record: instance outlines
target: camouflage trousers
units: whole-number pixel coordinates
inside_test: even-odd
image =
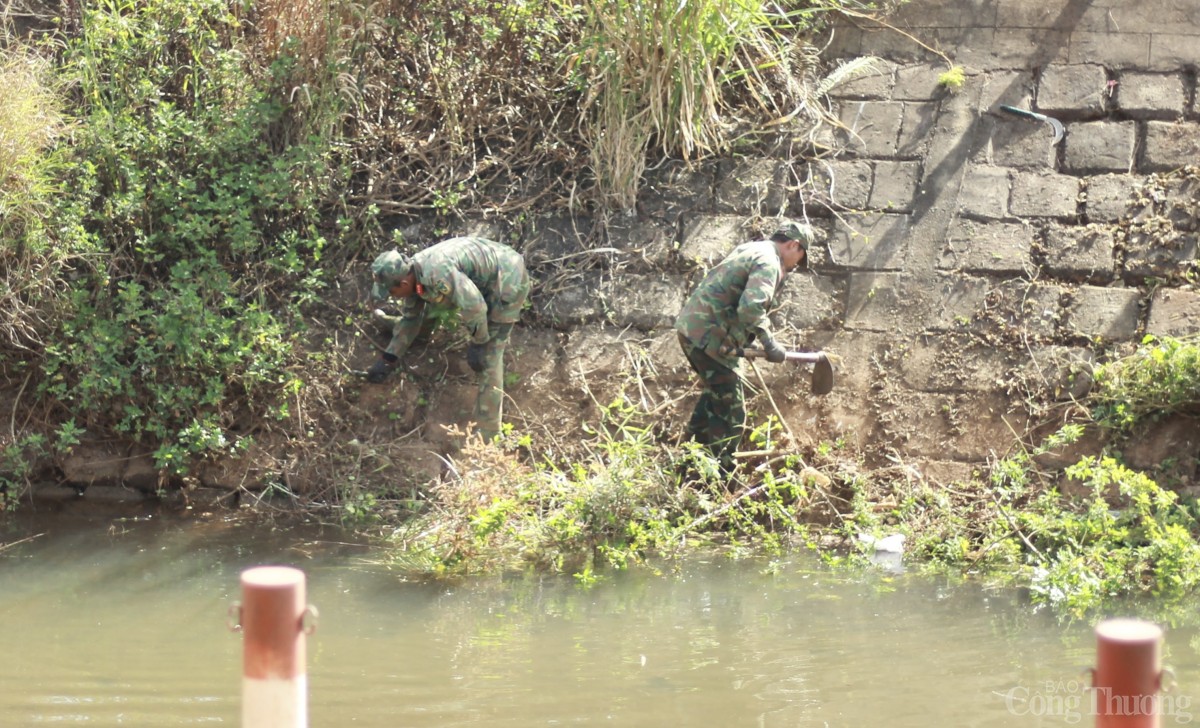
[[[484,357],[484,370],[477,375],[478,388],[474,418],[479,432],[485,440],[490,440],[500,433],[504,394],[504,355],[513,324],[506,324],[489,322],[489,339],[486,345]]]
[[[680,335],[680,341],[685,357],[704,385],[704,390],[696,404],[688,424],[688,433],[691,438],[707,447],[726,469],[733,467],[733,455],[741,442],[746,418],[742,380],[738,372],[715,360],[684,337]]]

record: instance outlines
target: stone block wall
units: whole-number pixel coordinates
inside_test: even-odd
[[[674,408],[664,409],[664,428],[681,427],[695,392],[669,326],[684,297],[706,269],[738,243],[767,233],[780,215],[808,219],[822,233],[809,272],[791,276],[774,320],[785,342],[797,348],[824,348],[840,356],[838,388],[828,398],[809,397],[799,382],[772,370],[766,378],[794,428],[812,441],[849,439],[880,458],[899,458],[936,478],[958,477],[1003,454],[1038,420],[1020,398],[1033,391],[1052,400],[1082,395],[1089,381],[1082,369],[1148,334],[1186,335],[1200,330],[1200,299],[1188,281],[1196,268],[1200,172],[1200,128],[1195,61],[1200,55],[1200,12],[1168,0],[1130,4],[1051,0],[911,0],[890,21],[896,29],[848,20],[834,30],[825,56],[830,66],[866,55],[876,59],[871,69],[834,87],[829,99],[840,125],[817,134],[818,158],[791,152],[690,167],[669,165],[648,174],[634,227],[653,227],[658,246],[653,252],[610,223],[602,244],[624,252],[608,260],[604,270],[546,298],[545,307],[575,312],[576,326],[561,329],[567,342],[605,340],[623,351],[659,352],[649,383]],[[1037,111],[1061,121],[1065,134],[1056,142],[1049,124],[1003,112],[1001,104]],[[939,82],[951,62],[967,72],[964,87],[952,92]],[[810,149],[799,133],[780,149]],[[600,244],[578,235],[578,247]],[[525,244],[542,249],[536,234]]]

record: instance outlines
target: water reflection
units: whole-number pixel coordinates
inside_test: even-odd
[[[314,726],[533,726],[537,725],[924,726],[933,721],[966,726],[1078,725],[1092,720],[1067,710],[1083,668],[1093,663],[1094,643],[1090,624],[1063,625],[1048,614],[1032,612],[1020,594],[906,574],[836,575],[800,557],[769,573],[761,563],[694,560],[675,577],[623,572],[588,590],[566,578],[510,574],[459,582],[412,581],[373,565],[370,550],[337,530],[215,518],[118,520],[112,517],[86,520],[59,516],[8,521],[0,532],[0,543],[44,534],[0,553],[0,724],[179,725],[240,722],[240,638],[226,629],[226,610],[239,596],[240,571],[264,563],[293,565],[307,572],[309,600],[322,611],[318,630],[309,640],[310,723]],[[1177,670],[1176,696],[1191,696],[1200,672],[1192,627],[1168,628],[1165,658]],[[1163,724],[1191,722],[1178,712]]]

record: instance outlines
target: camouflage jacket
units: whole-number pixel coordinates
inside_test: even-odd
[[[755,336],[761,339],[771,335],[769,312],[785,277],[781,260],[773,242],[768,239],[741,244],[708,273],[686,301],[675,322],[677,332],[708,355],[732,368],[736,368],[738,358],[722,352],[722,348],[731,346],[746,347]]]
[[[529,280],[522,255],[506,245],[478,237],[459,237],[445,240],[415,254],[412,259],[412,269],[416,276],[417,293],[402,301],[402,314],[394,324],[393,337],[386,351],[401,357],[418,334],[428,306],[457,309],[471,342],[477,344],[487,343],[489,336],[488,322],[503,323],[516,323],[529,291]]]

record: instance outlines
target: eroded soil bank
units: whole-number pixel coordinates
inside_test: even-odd
[[[746,372],[757,393],[749,407],[759,422],[778,412],[796,437],[791,446],[805,455],[833,442],[868,469],[903,465],[909,476],[944,485],[970,479],[1015,447],[1034,443],[1079,412],[1075,401],[1088,393],[1090,366],[1126,354],[1146,335],[1185,336],[1200,331],[1200,295],[1194,289],[1198,192],[1192,163],[1200,150],[1192,51],[1200,49],[1199,25],[1184,4],[1161,0],[1135,9],[1116,3],[1002,0],[962,3],[916,0],[888,20],[894,27],[849,18],[835,28],[824,56],[830,67],[864,56],[877,60],[830,91],[829,102],[844,125],[821,133],[815,159],[809,129],[778,131],[771,152],[695,165],[668,164],[647,172],[634,217],[600,219],[562,214],[522,219],[464,219],[450,234],[482,232],[521,249],[538,283],[509,353],[507,420],[541,449],[563,451],[620,391],[651,415],[663,443],[676,443],[697,391],[669,326],[697,278],[736,243],[763,233],[779,215],[807,218],[822,231],[811,271],[791,277],[774,321],[788,345],[836,353],[838,385],[828,397],[809,396],[793,368],[761,365]],[[343,375],[370,362],[385,336],[371,323],[365,271],[373,251],[366,251],[313,322],[311,365],[326,374],[307,396],[322,403],[320,420],[287,425],[328,434],[319,452],[274,423],[244,423],[257,440],[243,458],[216,461],[182,479],[164,477],[147,454],[122,442],[85,441],[51,465],[42,497],[128,498],[182,491],[189,498],[250,502],[271,491],[313,495],[360,469],[373,486],[399,495],[443,473],[457,452],[475,388],[454,332],[442,332],[406,362],[406,374],[375,387]],[[1130,465],[1157,473],[1177,490],[1194,487],[1198,429],[1186,418],[1166,419],[1116,443]],[[1050,470],[1114,442],[1105,431],[1091,430],[1073,451],[1042,456]],[[1000,105],[1037,110],[1063,122],[1065,135],[1055,140],[1051,126],[1004,113]],[[404,239],[419,247],[439,239],[431,224],[405,226]],[[941,76],[953,64],[965,72],[961,88],[948,87]],[[8,420],[20,419],[21,392],[13,388]]]

